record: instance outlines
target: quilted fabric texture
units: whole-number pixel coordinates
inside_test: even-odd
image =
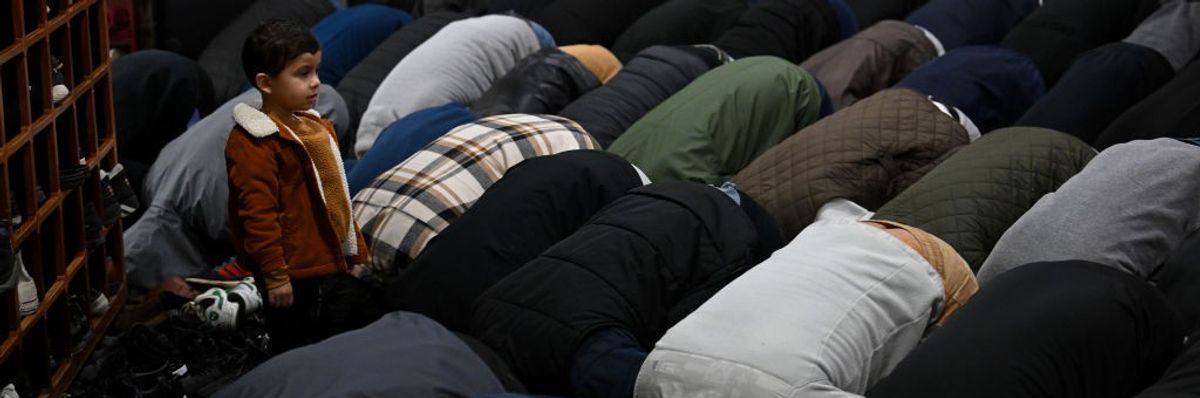
[[[1057,190],[1060,185],[1080,171],[1097,154],[1089,145],[1070,135],[1049,129],[1030,127],[1014,127],[995,131],[964,147],[877,211],[875,219],[894,221],[914,226],[941,238],[949,244],[977,271],[1003,233],[1045,194]]]
[[[786,239],[793,237],[814,220],[818,209],[833,198],[845,198],[871,210],[876,209],[909,186],[932,168],[944,154],[969,142],[968,134],[962,125],[938,109],[923,95],[907,89],[889,89],[863,100],[800,131],[767,151],[734,177],[739,188],[757,200],[779,223]]]

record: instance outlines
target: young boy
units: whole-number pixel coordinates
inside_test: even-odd
[[[243,103],[234,107],[235,126],[229,137],[225,153],[230,187],[230,222],[239,263],[253,270],[260,289],[267,292],[268,304],[265,315],[274,353],[317,341],[321,281],[331,276],[348,273],[354,265],[365,263],[368,248],[351,217],[350,200],[333,126],[313,110],[320,84],[317,72],[321,59],[319,43],[304,26],[282,20],[268,20],[257,27],[245,41],[242,53],[243,67],[247,77],[262,94],[262,107],[258,109]]]

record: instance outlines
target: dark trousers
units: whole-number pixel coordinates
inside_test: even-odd
[[[293,291],[293,305],[287,308],[275,308],[268,303],[269,294],[262,282],[257,281],[264,300],[264,319],[270,338],[270,350],[273,355],[298,347],[314,343],[334,335],[363,327],[379,318],[384,312],[377,304],[377,292],[366,283],[348,274],[337,274],[332,276],[291,280]]]
[[[869,397],[1130,397],[1153,383],[1183,347],[1184,328],[1179,317],[1163,296],[1146,282],[1114,268],[1078,261],[1029,264],[1004,273],[988,284],[938,330],[906,357],[891,374],[868,393]]]

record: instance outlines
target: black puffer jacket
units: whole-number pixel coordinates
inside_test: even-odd
[[[644,50],[626,64],[621,71],[603,86],[589,92],[567,106],[558,114],[578,123],[604,147],[608,147],[631,125],[660,103],[712,68],[721,64],[724,55],[713,49],[688,46],[657,46]]]
[[[313,26],[321,19],[335,11],[334,5],[326,0],[262,0],[256,2],[242,13],[216,36],[200,56],[198,62],[210,76],[214,91],[214,104],[222,104],[248,89],[250,84],[242,68],[241,51],[245,40],[262,21],[271,18],[286,18],[307,27]]]
[[[555,48],[546,48],[524,58],[508,73],[493,83],[491,87],[478,99],[470,105],[470,110],[482,117],[504,114],[520,113],[531,114],[556,114],[569,103],[585,93],[601,85],[597,77],[582,64],[578,59]]]
[[[621,34],[612,47],[612,52],[620,59],[627,60],[646,48],[657,45],[683,45],[711,43],[732,26],[747,9],[746,0],[671,0],[646,13]]]
[[[451,22],[469,17],[466,13],[443,12],[426,15],[403,27],[394,33],[377,46],[373,51],[346,74],[336,88],[345,101],[348,108],[351,123],[348,132],[357,132],[359,122],[376,90],[394,67],[410,52]],[[355,135],[349,134],[338,142],[342,148],[353,148]]]
[[[615,327],[628,331],[646,352],[671,327],[728,283],[783,243],[779,236],[763,239],[757,231],[769,231],[774,225],[760,229],[734,201],[714,188],[691,182],[665,182],[634,189],[605,208],[577,231],[487,290],[476,302],[471,324],[472,334],[507,358],[531,393],[558,394],[567,393],[571,358],[587,334],[602,328]],[[747,197],[743,197],[743,208],[756,208]]]
[[[760,5],[747,9],[734,26],[730,28],[713,43],[737,59],[750,56],[770,55],[779,57],[795,63],[800,63],[819,51],[841,40],[840,27],[835,13],[826,0],[767,0]]]
[[[557,0],[531,14],[531,19],[542,25],[555,39],[557,45],[584,44],[597,44],[606,47],[611,47],[621,33],[645,13],[664,2],[664,0]]]
[[[597,212],[630,190],[644,185],[633,166],[616,155],[601,151],[580,150],[530,159],[520,163],[486,191],[475,205],[430,242],[404,273],[384,290],[388,307],[423,313],[454,331],[467,331],[471,305],[484,291],[552,246],[573,233]]]

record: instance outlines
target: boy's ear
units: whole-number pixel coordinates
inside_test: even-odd
[[[271,94],[271,85],[272,81],[270,76],[264,73],[257,73],[255,76],[255,86],[261,91],[265,94]]]

